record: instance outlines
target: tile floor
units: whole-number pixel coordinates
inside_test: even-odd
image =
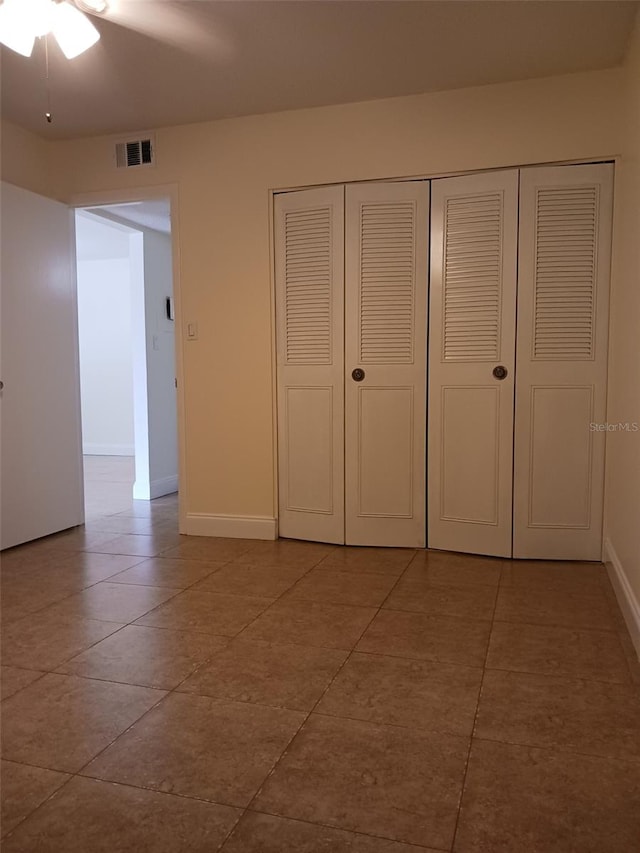
[[[135,505],[128,499],[126,462],[116,474],[99,458],[88,473],[111,484],[103,491],[88,483],[87,526],[3,553],[2,715],[2,849],[8,853],[183,853],[410,853],[442,851],[461,853],[636,853],[640,848],[640,673],[603,566],[591,564],[523,563],[408,550],[352,549],[289,541],[267,542],[179,537],[174,496]]]

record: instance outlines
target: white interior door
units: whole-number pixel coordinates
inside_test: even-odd
[[[518,171],[513,170],[432,181],[432,225],[430,301],[428,471],[428,544],[430,548],[510,557],[512,545],[512,495],[518,191]],[[507,371],[502,379],[493,374],[496,367]]]
[[[345,461],[346,495],[345,520],[346,544],[413,547],[425,546],[426,342],[429,183],[424,181],[349,185],[346,190],[345,365]]]
[[[336,543],[344,543],[344,188],[340,186],[283,194],[275,197],[275,216],[278,397],[279,530],[280,536]]]
[[[1,394],[1,547],[6,548],[82,523],[84,518],[81,450],[77,318],[72,214],[66,206],[3,182],[0,196],[2,236],[1,264],[1,377],[4,384]]]
[[[606,422],[606,375],[613,166],[604,164],[523,169],[521,173],[517,374],[515,432],[514,557],[586,560],[601,560],[605,433],[595,431],[591,425]]]

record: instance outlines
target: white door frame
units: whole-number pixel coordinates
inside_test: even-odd
[[[177,430],[178,436],[179,532],[185,531],[188,502],[187,498],[185,426],[184,375],[181,284],[180,277],[179,193],[178,184],[168,184],[155,186],[113,190],[97,191],[75,194],[70,198],[69,205],[72,210],[168,198],[170,203],[172,260],[173,296],[175,316],[175,367],[177,383]]]

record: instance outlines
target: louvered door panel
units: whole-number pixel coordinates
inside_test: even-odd
[[[599,193],[596,185],[571,188],[553,187],[537,189],[535,196],[536,225],[535,231],[534,325],[532,340],[533,358],[555,360],[589,360],[593,357],[596,291],[597,236]]]
[[[446,362],[463,361],[494,361],[499,358],[501,302],[501,256],[502,246],[503,198],[500,193],[446,199],[443,283],[443,356]]]
[[[420,547],[425,545],[425,468],[426,310],[429,184],[425,181],[348,186],[346,194],[346,313],[345,328],[346,542],[350,544]],[[365,372],[361,382],[351,378],[354,368]]]
[[[285,270],[284,268],[286,365],[311,365],[320,364],[327,365],[331,363],[332,245],[331,222],[332,212],[330,207],[321,207],[309,210],[289,211],[284,214]]]
[[[502,556],[511,555],[512,505],[513,399],[514,380],[518,171],[508,171],[432,181],[432,228],[430,292],[428,471],[428,544],[430,548]],[[498,381],[491,372],[499,364],[507,368],[507,378]]]
[[[278,195],[275,200],[275,251],[276,273],[279,512],[280,536],[339,543],[344,542],[344,356],[344,188],[332,187]]]
[[[514,557],[600,560],[601,549],[605,433],[592,430],[590,424],[606,421],[606,367],[613,166],[607,165],[523,169],[521,175],[518,313],[518,371],[516,391],[514,481]]]
[[[392,203],[361,203],[360,261],[359,340],[360,362],[364,364],[409,364],[413,362],[414,332],[416,206],[413,201]]]

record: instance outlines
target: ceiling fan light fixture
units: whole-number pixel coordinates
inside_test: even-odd
[[[67,59],[71,59],[82,53],[98,41],[100,34],[89,18],[69,2],[57,0],[4,0],[0,6],[0,42],[12,50],[26,57],[31,56],[36,38],[44,36],[52,32]],[[97,5],[99,0],[90,0]]]
[[[17,0],[5,0],[0,7],[0,42],[12,50],[26,57],[31,57],[35,40],[35,32],[27,4],[22,4]]]
[[[107,0],[74,0],[76,6],[83,11],[100,15],[105,13],[109,7]]]
[[[70,3],[63,2],[54,4],[53,22],[51,30],[66,58],[71,59],[81,54],[98,41],[100,37],[99,32],[87,17]]]

